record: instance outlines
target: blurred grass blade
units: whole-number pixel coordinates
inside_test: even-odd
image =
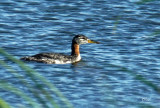
[[[71,103],[67,100],[69,99],[66,99],[62,93],[55,87],[47,80],[43,77],[38,74],[35,75],[40,79],[41,79],[41,81],[45,83],[51,90],[52,91],[58,96],[60,97],[62,101],[66,104],[68,108],[73,108],[72,104],[69,104]]]
[[[121,70],[128,73],[133,76],[134,76],[134,78],[138,80],[148,86],[149,86],[157,92],[160,93],[160,88],[154,84],[150,81],[146,79],[141,75],[137,75],[136,73],[132,71],[127,69],[128,68],[122,67],[121,66]]]
[[[118,25],[120,21],[120,16],[117,16],[115,20],[113,28],[113,32],[111,33],[116,34],[118,27]]]
[[[0,81],[0,88],[6,90],[7,90],[16,94],[17,95],[18,95],[24,99],[24,101],[25,99],[27,103],[28,101],[29,105],[30,105],[34,108],[41,108],[39,104],[35,102],[34,101],[34,100],[26,95],[24,95],[26,94],[22,92],[18,89],[11,85],[6,82],[2,81]]]
[[[160,34],[160,30],[156,30],[148,36],[152,37],[159,36]]]
[[[120,71],[126,72],[132,76],[139,81],[150,87],[154,90],[160,94],[160,88],[154,84],[150,81],[145,78],[141,75],[137,75],[134,71],[130,70],[125,67],[119,66],[112,64],[110,64],[112,68],[113,67],[119,68]]]
[[[139,4],[143,4],[149,2],[156,1],[154,0],[139,0],[139,1],[135,3]]]
[[[7,69],[9,69],[7,70],[17,77],[20,81],[21,83],[22,81],[22,84],[26,86],[28,89],[34,96],[39,102],[40,103],[46,108],[48,108],[48,106],[46,104],[45,100],[41,98],[40,93],[37,92],[39,91],[35,90],[32,84],[32,86],[30,85],[26,82],[24,77],[23,77],[19,74],[18,73],[18,72],[14,70],[11,66],[7,65],[4,61],[0,60],[0,64]],[[56,108],[59,108],[58,103],[57,105],[46,90],[44,90],[40,85],[39,87],[39,83],[38,85],[36,80],[35,82],[37,83],[35,84],[37,88],[40,88],[38,90],[42,92],[42,93],[46,95],[44,96],[48,99],[48,103],[49,101],[52,105],[53,106]]]
[[[36,77],[36,78],[49,87],[51,91],[53,91],[56,95],[60,97],[61,100],[65,103],[68,108],[73,108],[73,105],[69,102],[67,98],[65,98],[63,94],[52,84],[46,79],[35,71],[26,65],[21,61],[15,58],[6,52],[1,48],[0,49],[0,53],[4,56],[6,57],[10,60],[14,62],[19,65],[21,69],[25,70],[28,76],[29,76],[35,80],[32,76]],[[53,101],[50,103],[55,103]]]
[[[6,103],[8,102],[6,102],[0,98],[0,108],[12,108]]]
[[[159,93],[160,93],[160,88],[159,88],[150,81],[146,80],[143,76],[139,75],[136,75],[135,78],[139,80],[145,84],[151,87],[156,91]]]

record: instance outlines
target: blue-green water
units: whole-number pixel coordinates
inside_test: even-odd
[[[92,39],[100,42],[101,44],[82,45],[80,50],[81,50],[82,61],[75,65],[69,64],[60,65],[54,64],[51,65],[31,62],[26,63],[48,79],[68,98],[75,108],[109,108],[113,107],[124,108],[138,108],[144,106],[143,105],[156,107],[160,106],[160,93],[136,77],[138,75],[142,75],[145,79],[160,88],[160,6],[160,1],[156,0],[148,2],[137,3],[138,0],[81,0],[77,1],[55,0],[0,0],[0,46],[8,52],[18,58],[43,52],[57,52],[70,54],[71,40],[75,34],[83,34]],[[15,106],[23,105],[25,102],[17,96],[3,90],[0,90],[0,97],[4,99]],[[18,82],[16,78],[9,74],[4,68],[0,67],[0,80],[8,81],[16,86],[20,89],[24,87]],[[11,65],[19,70],[14,63],[9,62],[9,65]],[[7,60],[0,55],[1,60]],[[29,79],[27,83],[31,83]]]

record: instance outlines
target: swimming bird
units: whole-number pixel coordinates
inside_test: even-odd
[[[28,61],[33,61],[45,63],[50,64],[60,64],[75,63],[81,60],[80,52],[79,49],[81,44],[94,43],[100,44],[99,43],[99,42],[94,41],[87,38],[86,36],[82,35],[77,35],[73,37],[71,47],[71,55],[67,55],[56,53],[42,53],[31,56],[26,57],[22,57],[21,60]]]

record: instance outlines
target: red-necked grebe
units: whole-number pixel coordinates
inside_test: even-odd
[[[98,44],[99,42],[94,41],[87,38],[86,36],[82,35],[77,35],[73,38],[72,42],[71,49],[72,50],[71,55],[66,55],[55,53],[42,53],[31,56],[26,57],[22,57],[21,60],[29,61],[44,62],[42,63],[53,64],[61,64],[74,63],[80,61],[81,59],[79,48],[80,45],[83,44],[92,43],[96,43]]]

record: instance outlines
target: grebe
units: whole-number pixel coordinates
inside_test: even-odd
[[[98,44],[99,42],[94,41],[87,38],[86,36],[82,35],[77,35],[73,38],[72,42],[71,49],[72,50],[71,55],[66,55],[55,53],[42,53],[31,56],[26,57],[22,57],[21,60],[29,61],[44,62],[42,63],[53,64],[61,64],[74,63],[80,61],[81,59],[79,48],[80,45],[83,44],[92,43],[96,43]]]

